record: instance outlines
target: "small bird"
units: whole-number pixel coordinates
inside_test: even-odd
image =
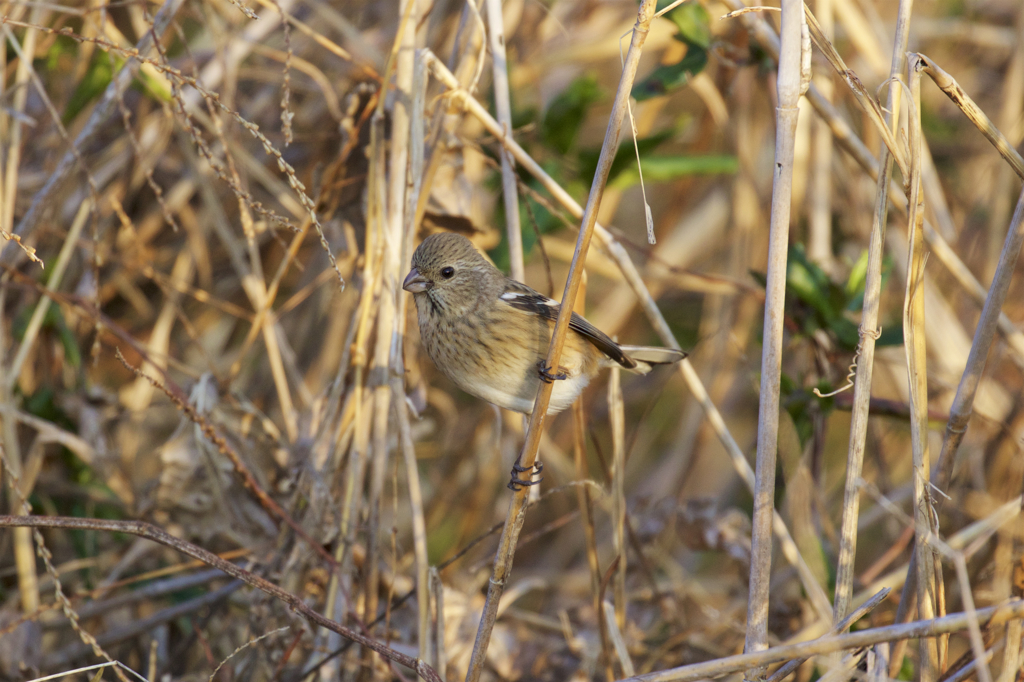
[[[615,364],[635,373],[647,374],[655,364],[671,364],[686,358],[686,352],[664,348],[620,345],[580,316],[573,312],[557,372],[544,365],[560,307],[559,303],[506,276],[481,255],[467,238],[453,233],[436,233],[426,238],[413,254],[411,269],[402,286],[414,295],[422,343],[433,363],[463,391],[501,407],[528,415],[532,411],[540,381],[555,382],[547,414],[555,414],[570,406],[601,369]]]

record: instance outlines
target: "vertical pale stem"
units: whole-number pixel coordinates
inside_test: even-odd
[[[783,0],[781,42],[777,84],[778,98],[776,142],[761,369],[759,421],[755,480],[750,582],[745,651],[750,654],[767,648],[769,591],[771,571],[776,457],[777,448],[786,272],[792,190],[793,161],[801,84],[802,29],[804,22],[803,3],[799,0]],[[748,671],[747,680],[763,679],[767,668],[761,667]]]
[[[963,439],[972,414],[974,401],[984,372],[986,359],[995,337],[1001,309],[1007,294],[1021,249],[1024,244],[1024,191],[1022,191],[1012,218],[989,291],[978,322],[966,365],[951,408],[940,455],[936,485],[941,489],[945,489],[949,482],[956,453]]]
[[[403,387],[404,368],[403,349],[408,296],[400,296],[396,309],[391,354],[391,369],[395,410],[397,414],[408,481],[413,530],[417,593],[419,658],[443,672],[443,666],[437,666],[436,647],[432,646],[430,634],[430,588],[428,576],[430,570],[427,551],[427,541],[420,480]],[[426,85],[427,77],[425,64],[418,52],[413,66],[412,93],[412,110],[410,120],[409,168],[407,175],[405,223],[400,258],[401,265],[408,262],[416,229],[415,208],[422,185],[421,181],[424,162],[424,130]]]
[[[0,114],[9,128],[9,141],[6,147],[6,167],[2,173],[3,182],[0,186],[0,229],[5,233],[12,233],[20,162],[22,138],[22,129],[26,124],[24,119],[4,113]],[[28,85],[32,68],[31,60],[34,56],[38,35],[38,30],[28,28],[25,32],[21,53],[27,57],[19,59],[14,80],[11,106],[13,111],[22,114],[26,106],[29,89]],[[39,7],[33,7],[29,17],[29,24],[40,25],[46,15],[45,10]],[[8,4],[5,8],[5,13],[12,9]],[[0,142],[4,141],[4,137],[0,137]],[[11,40],[15,40],[11,32]]]
[[[597,621],[606,676],[609,681],[615,679],[610,664],[613,654],[604,620],[599,616],[602,612],[601,599],[601,575],[593,517],[593,507],[590,489],[587,485],[578,485],[577,490],[577,499],[581,514],[581,523],[583,527],[591,586],[592,605]],[[577,401],[572,404],[574,449],[574,456],[577,480],[581,482],[590,480],[589,470],[586,452],[586,429],[585,416],[581,402]]]
[[[625,535],[626,510],[624,477],[625,461],[624,427],[625,423],[623,399],[621,389],[621,376],[619,368],[612,368],[609,373],[608,394],[609,417],[612,437],[612,483],[613,529],[614,547],[618,561],[614,582],[614,597],[615,617],[619,630],[624,632],[626,624],[626,595],[625,584],[627,563]]]
[[[0,227],[7,233],[12,231],[24,121],[11,117],[3,183],[0,187]],[[39,608],[38,576],[36,572],[35,555],[31,532],[28,528],[16,528],[14,532],[14,550],[22,608],[25,613],[32,613]],[[13,388],[18,379],[21,365],[32,342],[26,337],[4,380],[0,395],[4,407],[2,435],[12,466],[19,469],[12,474],[20,476],[21,456],[17,441],[17,428],[11,412],[13,408]],[[31,60],[35,52],[38,33],[35,29],[26,29],[15,77],[12,105],[15,112],[24,112],[29,89],[28,84],[32,67]],[[29,19],[32,24],[40,24],[45,10],[34,6]],[[45,314],[50,299],[43,296],[35,312]],[[12,496],[12,509],[16,514],[19,508]],[[37,322],[37,327],[43,321],[40,314]],[[21,491],[27,497],[30,491]],[[60,275],[56,275],[56,281],[60,282]],[[6,119],[8,114],[0,114]],[[83,211],[81,225],[85,216]]]
[[[882,259],[889,198],[888,194],[892,169],[892,157],[884,143],[880,150],[879,173],[877,178],[875,207],[868,248],[868,261],[860,333],[861,352],[856,371],[845,484],[834,604],[833,623],[841,620],[848,611],[851,598],[859,512],[860,493],[857,482],[861,475],[866,438],[875,345],[874,334],[878,321],[882,274]],[[909,0],[900,1],[890,73],[891,78],[902,75],[909,32],[909,20],[913,2]],[[901,88],[894,85],[889,88],[887,105],[888,121],[894,131],[897,127]]]
[[[925,261],[923,228],[924,206],[921,184],[920,59],[914,58],[909,65],[910,85],[914,115],[910,121],[909,131],[911,175],[908,208],[908,233],[909,239],[907,277],[903,316],[905,349],[907,355],[914,479],[915,554],[917,561],[917,594],[919,617],[924,620],[935,618],[936,581],[932,550],[927,540],[933,529],[932,518],[933,509],[929,487],[930,461],[928,442],[928,422],[927,367],[925,329],[924,269]],[[921,638],[918,668],[920,682],[930,682],[938,676],[938,647],[934,638]]]
[[[581,522],[583,526],[588,564],[590,572],[592,604],[597,620],[606,679],[610,682],[615,679],[611,663],[614,659],[614,652],[608,634],[608,629],[604,619],[600,617],[602,613],[600,560],[597,551],[597,542],[593,514],[593,507],[590,488],[586,485],[578,485],[577,490],[577,499],[581,514]],[[581,401],[577,400],[572,404],[573,428],[574,462],[578,482],[591,481],[586,451],[586,418]],[[585,278],[575,302],[574,311],[581,316],[585,315],[586,281]]]
[[[829,272],[832,267],[832,214],[831,210],[833,141],[831,130],[826,122],[815,116],[812,121],[812,168],[809,181],[809,226],[808,257]],[[832,0],[815,0],[816,16],[826,37],[832,41],[834,30]],[[832,71],[825,66],[823,72],[814,75],[814,82],[824,99],[831,101],[833,90]]]
[[[373,447],[369,507],[364,619],[369,622],[376,618],[379,581],[378,561],[381,509],[385,475],[388,465],[388,424],[391,407],[391,386],[387,378],[391,365],[392,349],[398,287],[401,280],[404,216],[406,201],[407,164],[409,156],[410,110],[416,29],[419,19],[415,0],[403,0],[401,26],[393,53],[395,80],[392,108],[386,195],[370,196],[370,201],[381,200],[387,208],[369,228],[378,230],[382,238],[382,255],[380,295],[377,305],[377,334],[370,383],[374,384]],[[379,179],[384,177],[384,167],[375,169]],[[378,144],[384,144],[384,139],[377,139]],[[384,114],[379,108],[377,114]]]
[[[489,42],[493,63],[493,87],[495,100],[496,118],[501,123],[505,136],[512,138],[512,120],[501,0],[486,0],[486,9],[488,24]],[[524,257],[522,244],[517,185],[513,159],[503,144],[500,151],[502,183],[506,222],[506,226],[512,278],[524,282]]]
[[[413,530],[414,550],[416,561],[416,582],[418,617],[419,658],[432,667],[436,667],[430,637],[429,566],[427,558],[427,540],[423,508],[423,502],[416,457],[408,414],[409,407],[406,403],[400,379],[396,378],[394,389],[394,406],[399,428],[399,435],[407,473],[411,508],[413,509]]]

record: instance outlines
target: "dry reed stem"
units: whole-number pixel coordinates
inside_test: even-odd
[[[625,465],[625,409],[621,387],[621,374],[618,368],[610,368],[607,394],[612,450],[611,485],[613,547],[617,563],[613,581],[614,614],[617,627],[621,631],[625,631],[627,612],[626,576],[627,562],[625,531],[626,521]]]
[[[809,8],[806,8],[806,17],[812,39],[826,59],[846,82],[861,108],[868,116],[876,131],[880,134],[890,155],[899,167],[905,177],[909,171],[905,153],[898,142],[895,128],[890,128],[888,109],[884,111],[875,98],[862,83],[853,70],[849,69],[837,51],[828,39]]]
[[[3,147],[6,158],[6,168],[0,168],[0,229],[0,233],[6,239],[15,241],[24,250],[29,247],[21,243],[21,236],[12,235],[22,148],[22,132],[26,124],[18,115],[10,116],[11,126],[3,137],[7,138]],[[35,55],[38,32],[29,28],[25,33],[23,45],[15,47],[22,51],[14,78],[11,107],[14,114],[24,115],[29,92],[28,82],[32,74],[32,59]],[[49,14],[38,7],[33,7],[30,22],[40,23],[43,17]],[[14,35],[5,29],[4,34],[8,37],[13,47],[16,42]],[[35,256],[34,249],[26,252],[30,258],[41,263]],[[30,59],[25,59],[23,55],[29,55]]]
[[[399,438],[407,474],[412,521],[416,574],[416,590],[418,614],[418,635],[419,657],[429,665],[442,669],[430,636],[430,616],[431,612],[429,574],[430,569],[427,551],[427,538],[426,525],[423,510],[423,499],[408,411],[401,379],[396,377],[393,381],[392,390],[395,412],[399,428]]]
[[[967,117],[992,144],[1020,178],[1024,179],[1024,160],[1014,146],[956,81],[951,75],[946,72],[933,61],[923,54],[916,55],[922,64],[921,70],[930,76],[934,82],[964,113]]]
[[[937,465],[937,478],[935,484],[941,491],[948,486],[956,453],[963,438],[972,414],[974,401],[984,372],[985,362],[1001,317],[1001,310],[1024,239],[1024,194],[1022,194],[1006,235],[1004,247],[978,323],[968,358],[950,413]],[[950,96],[1000,152],[1015,172],[1020,173],[1019,168],[1024,168],[1024,163],[1002,134],[970,99],[953,79],[923,55],[915,54],[910,57],[918,64],[917,69],[929,74],[940,88]],[[906,589],[910,589],[914,584],[918,559],[915,555]]]
[[[83,202],[74,218],[58,254],[57,259],[47,276],[46,291],[55,291],[61,284],[67,265],[78,244],[79,237],[92,210],[92,201],[88,199]],[[38,301],[23,335],[20,346],[6,373],[6,391],[12,391],[17,383],[24,363],[33,346],[51,304],[51,299],[44,294]]]
[[[923,235],[924,205],[921,177],[922,166],[920,108],[920,61],[911,59],[907,65],[910,91],[909,150],[910,175],[908,179],[908,233],[909,239],[907,277],[903,311],[903,330],[909,385],[910,420],[913,460],[915,539],[915,556],[917,560],[917,608],[922,620],[933,619],[937,606],[937,587],[932,550],[925,539],[934,529],[934,510],[929,485],[931,466],[928,439],[927,351],[925,333],[924,271],[926,258]],[[924,638],[919,641],[918,678],[921,682],[932,682],[940,674],[938,645],[933,639]]]
[[[139,521],[126,521],[54,516],[0,516],[0,528],[26,527],[31,528],[59,528],[124,533],[148,539],[198,560],[252,586],[282,602],[315,625],[327,628],[354,642],[373,650],[388,660],[415,670],[418,676],[431,682],[440,682],[441,678],[434,669],[420,660],[400,653],[376,641],[319,614],[301,598],[258,576],[198,546],[171,535],[155,525]]]
[[[635,670],[631,659],[619,625],[617,619],[615,607],[608,601],[602,602],[602,611],[603,619],[607,628],[618,660],[624,676],[631,677],[635,675]]]
[[[449,90],[449,94],[456,98],[498,139],[503,141],[518,162],[575,218],[583,217],[583,208],[513,140],[503,139],[500,124],[466,91],[461,89],[455,76],[427,49],[424,56],[432,72]],[[646,284],[625,248],[606,228],[597,223],[596,235],[638,298],[643,311],[666,346],[677,349],[681,346],[658,307]],[[753,491],[755,478],[753,470],[688,358],[678,363],[683,380],[705,413],[712,428],[729,455],[731,462],[749,489]],[[819,615],[826,618],[831,612],[831,604],[822,587],[816,581],[796,547],[782,517],[776,512],[773,521],[773,527],[785,558],[796,567],[802,583]]]
[[[1001,310],[1006,297],[1024,240],[1024,192],[1022,192],[1006,234],[1004,245],[975,332],[969,356],[951,408],[938,463],[936,485],[943,490],[948,486],[956,453],[962,441],[973,411],[974,400],[984,372],[987,357],[993,342]],[[922,57],[923,70],[927,73],[929,68]]]
[[[615,678],[610,665],[613,654],[612,647],[605,622],[600,616],[602,609],[600,560],[598,556],[593,504],[589,486],[581,485],[576,488],[577,498],[584,534],[585,548],[590,578],[591,594],[592,600],[591,604],[597,623],[601,646],[601,655],[605,670],[606,678],[609,682]],[[591,480],[587,458],[586,441],[586,416],[580,401],[575,401],[572,406],[574,460],[577,480],[584,481]]]
[[[802,74],[804,15],[802,0],[782,0],[781,52],[778,63],[775,153],[760,380],[757,447],[752,525],[750,578],[748,600],[745,652],[752,653],[768,648],[768,620],[772,554],[776,462],[780,401],[787,258],[789,238],[794,156],[799,99],[806,86]],[[760,680],[766,676],[766,668],[747,670],[745,680]]]
[[[757,653],[728,656],[709,661],[629,678],[620,682],[689,682],[744,671],[789,659],[800,658],[869,646],[883,642],[904,641],[910,639],[936,637],[943,634],[959,632],[969,629],[972,618],[968,613],[955,613],[944,617],[862,630],[844,635],[833,635],[806,642],[775,647]],[[996,625],[1024,618],[1024,600],[1014,600],[1006,604],[976,611],[977,622],[982,625]]]
[[[808,191],[808,220],[809,224],[807,250],[809,258],[820,265],[827,272],[833,271],[834,267],[832,248],[832,177],[833,143],[831,131],[827,124],[819,118],[813,118],[812,123],[812,150],[810,176]],[[826,40],[831,40],[834,34],[833,0],[815,0],[815,7],[821,31]],[[812,76],[823,98],[831,102],[834,88],[831,73],[816,73]]]
[[[506,52],[501,0],[486,0],[486,11],[490,52],[492,57],[493,75],[493,90],[495,101],[496,118],[501,123],[505,137],[511,137],[513,133]],[[516,175],[513,160],[503,144],[500,148],[502,185],[506,224],[506,230],[510,260],[510,276],[517,281],[525,281],[525,273]]]
[[[606,681],[611,682],[615,679],[612,664],[614,657],[614,651],[607,626],[601,615],[603,610],[602,579],[594,514],[593,499],[589,485],[578,485],[576,490],[582,525],[591,587],[591,605],[594,611],[601,647],[601,654],[598,665],[603,664]],[[586,415],[581,401],[577,400],[571,405],[572,419],[573,453],[576,478],[579,481],[593,481],[590,474],[587,456],[586,437],[587,430]],[[583,280],[573,310],[582,317],[585,311],[586,288],[587,282]]]
[[[13,475],[20,476],[23,465],[17,445],[14,412],[14,391],[24,363],[35,342],[51,304],[51,298],[44,292],[38,301],[22,337],[21,344],[9,367],[3,370],[3,386],[0,393],[3,397],[4,442],[9,452],[13,453],[11,464],[16,468]],[[39,608],[38,580],[30,532],[26,529],[15,530],[14,546],[15,562],[18,572],[18,583],[23,612],[33,612]],[[78,239],[92,209],[92,200],[86,200],[81,206],[73,221],[47,279],[46,292],[53,292],[59,287],[70,259],[78,244]],[[26,497],[30,495],[34,480],[26,480],[26,488],[18,493]]]
[[[394,332],[390,361],[394,402],[398,418],[400,433],[408,480],[416,566],[416,588],[417,596],[419,657],[444,672],[443,619],[440,602],[434,612],[442,623],[438,632],[431,636],[431,576],[436,575],[429,565],[426,528],[420,480],[402,378],[405,374],[403,353],[405,333],[406,309],[410,297],[400,296],[395,313]],[[416,207],[423,187],[425,102],[428,75],[418,49],[413,62],[412,95],[410,118],[409,166],[406,182],[406,200],[400,263],[409,263],[416,230]],[[438,589],[443,590],[438,575]]]
[[[393,334],[395,330],[398,290],[401,278],[406,179],[409,150],[410,117],[416,26],[419,19],[418,0],[405,0],[397,34],[385,69],[383,82],[386,88],[393,71],[396,95],[391,113],[390,141],[384,135],[386,96],[380,96],[372,121],[370,184],[367,231],[377,233],[377,247],[381,261],[379,291],[375,312],[377,330],[369,379],[373,390],[372,437],[372,460],[368,501],[366,579],[364,583],[364,621],[376,619],[379,596],[379,550],[381,509],[385,477],[389,462],[388,424],[392,406],[391,384],[386,377],[391,371]],[[389,154],[388,163],[383,163],[386,149]]]
[[[570,269],[545,363],[550,368],[558,368],[573,306],[568,304],[576,301],[584,269],[587,251],[596,225],[598,208],[618,146],[621,129],[643,45],[653,18],[656,3],[652,0],[642,0],[613,105],[608,126],[578,237],[576,251]],[[524,520],[529,491],[528,486],[516,490],[511,501],[505,525],[496,555],[495,563],[467,675],[467,682],[477,682],[481,674],[502,591],[510,573],[516,545]],[[528,469],[534,466],[553,384],[541,381],[531,416],[520,464]]]

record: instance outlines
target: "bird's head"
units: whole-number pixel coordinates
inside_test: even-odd
[[[426,238],[415,251],[412,260],[412,268],[403,282],[403,288],[416,295],[417,302],[428,296],[435,310],[439,309],[447,313],[463,314],[489,293],[489,289],[497,287],[499,296],[504,276],[481,255],[466,237],[452,233],[437,233]]]

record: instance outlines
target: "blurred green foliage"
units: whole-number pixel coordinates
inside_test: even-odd
[[[49,331],[56,335],[62,346],[66,361],[73,367],[77,368],[81,366],[81,355],[77,340],[71,330],[69,329],[59,306],[52,304],[47,309],[40,331],[44,332]],[[34,307],[25,307],[15,319],[12,326],[12,332],[16,340],[22,341],[28,326],[29,321],[35,309]]]
[[[802,336],[812,336],[818,329],[826,331],[844,350],[854,351],[859,341],[858,326],[850,316],[862,308],[864,280],[866,274],[867,252],[863,252],[844,283],[840,284],[832,281],[820,267],[808,259],[804,246],[798,243],[790,247],[787,263],[786,300],[786,315],[795,325]],[[902,331],[901,322],[883,326],[883,332],[876,345],[898,345],[902,343]],[[883,264],[883,288],[891,271],[892,265],[891,259],[887,258]],[[766,286],[766,275],[752,270],[751,275],[762,287]]]
[[[590,74],[577,79],[551,102],[541,122],[541,137],[543,142],[554,151],[561,154],[567,154],[573,147],[590,106],[599,100],[602,94],[595,78]]]
[[[93,55],[88,68],[69,100],[62,117],[63,122],[66,126],[95,99],[99,97],[110,83],[114,72],[124,64],[124,60],[112,53],[96,50]]]
[[[536,133],[517,136],[520,143],[544,168],[546,172],[582,203],[585,199],[597,168],[601,147],[580,145],[581,130],[595,106],[606,102],[610,95],[601,88],[594,74],[586,73],[575,79],[551,101],[542,114],[532,107],[512,111],[514,128],[535,127]],[[609,174],[608,186],[623,189],[641,182],[636,159],[639,151],[645,182],[669,182],[686,176],[736,173],[738,160],[732,155],[697,155],[656,153],[658,149],[675,138],[689,116],[681,113],[666,129],[634,142],[625,131]],[[711,38],[708,15],[701,6],[693,2],[682,5],[666,15],[679,28],[678,39],[692,46],[688,55],[705,49]],[[545,234],[565,226],[564,218],[554,215],[544,206],[525,194],[520,193],[520,216],[524,252],[529,253],[537,241],[537,233]],[[502,228],[502,242],[488,253],[499,268],[509,270],[508,244]],[[547,194],[536,180],[520,170],[520,182],[542,194]],[[495,212],[495,223],[504,227],[504,212],[499,204]],[[491,184],[496,192],[501,190],[496,172]]]
[[[640,101],[669,93],[686,85],[692,77],[701,72],[708,64],[708,49],[711,43],[710,16],[703,6],[696,2],[685,2],[664,16],[675,24],[678,30],[674,38],[685,45],[687,49],[681,60],[675,63],[659,66],[648,76],[634,86],[632,94],[636,100]],[[670,4],[670,0],[663,0],[659,5],[658,10]]]
[[[849,353],[855,352],[859,342],[859,328],[853,316],[861,311],[868,253],[864,251],[843,283],[834,282],[821,267],[809,260],[803,244],[798,243],[790,246],[787,262],[785,313],[789,330],[797,329],[795,342],[802,338],[812,339],[816,332],[823,331],[832,339],[837,347]],[[822,413],[827,413],[834,408],[834,398],[816,396],[811,389],[816,388],[822,393],[829,393],[837,387],[823,377],[812,387],[805,387],[806,382],[783,373],[780,388],[783,406],[792,419],[803,447],[813,433],[815,418]],[[902,325],[900,320],[892,324],[883,325],[883,333],[876,342],[877,346],[902,344]],[[883,262],[883,287],[892,269],[891,258]],[[766,286],[766,274],[752,271],[751,275],[762,287]],[[847,375],[844,371],[841,381],[845,383]]]

